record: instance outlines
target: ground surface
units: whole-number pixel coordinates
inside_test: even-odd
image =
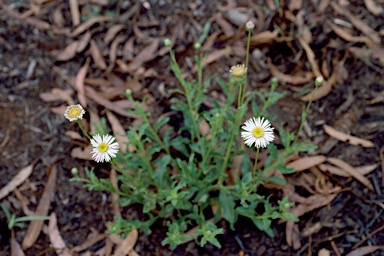
[[[384,245],[384,233],[374,231],[383,228],[383,187],[379,153],[384,144],[384,102],[383,55],[382,45],[384,22],[383,1],[298,1],[303,4],[296,8],[293,4],[277,7],[270,1],[209,2],[167,1],[76,1],[81,17],[79,25],[75,26],[75,14],[71,14],[68,1],[41,1],[4,1],[0,10],[0,172],[0,188],[4,187],[25,167],[35,162],[32,173],[19,187],[0,200],[17,217],[26,215],[23,198],[28,202],[28,209],[35,212],[54,162],[58,172],[55,189],[48,214],[56,213],[58,229],[67,247],[73,248],[106,231],[106,223],[113,218],[110,194],[98,192],[89,192],[79,183],[69,182],[72,167],[77,167],[82,174],[85,166],[94,166],[99,176],[108,176],[108,165],[95,165],[92,161],[79,159],[81,154],[71,153],[72,148],[86,146],[86,141],[72,138],[66,131],[78,131],[77,127],[66,121],[61,114],[66,105],[81,100],[73,78],[79,77],[79,69],[88,65],[85,84],[100,92],[112,102],[122,99],[121,94],[126,88],[132,88],[137,99],[149,94],[159,117],[167,108],[168,87],[178,87],[169,67],[169,58],[162,45],[151,46],[155,40],[167,37],[172,39],[180,63],[187,76],[192,77],[193,45],[203,32],[204,23],[213,23],[203,48],[212,58],[204,70],[206,76],[214,75],[227,80],[230,66],[244,61],[245,36],[244,23],[250,16],[257,24],[252,43],[249,76],[249,89],[268,88],[268,81],[273,75],[281,78],[278,90],[289,92],[272,110],[278,117],[274,125],[284,124],[288,130],[297,131],[301,110],[306,104],[299,98],[312,90],[314,77],[320,72],[332,84],[329,91],[313,103],[303,135],[319,147],[309,155],[342,160],[354,167],[373,166],[366,176],[373,186],[373,191],[352,177],[342,177],[331,171],[320,171],[324,166],[316,165],[292,175],[289,179],[295,193],[305,198],[315,195],[326,197],[333,194],[332,189],[339,189],[331,201],[303,213],[298,223],[291,230],[283,223],[274,222],[273,226],[276,236],[271,238],[256,229],[249,221],[240,219],[233,232],[225,221],[218,224],[227,231],[220,239],[222,249],[210,245],[200,248],[193,242],[180,246],[174,251],[160,245],[165,236],[166,229],[161,221],[155,223],[151,236],[140,232],[134,250],[141,255],[283,255],[319,255],[321,249],[329,250],[335,255],[346,255],[360,241],[369,236],[359,247],[366,246],[366,251]],[[43,229],[34,245],[24,251],[26,255],[55,255],[50,239]],[[324,123],[344,133],[371,141],[373,146],[365,147],[334,139],[324,131]],[[87,89],[85,94],[88,105],[86,119],[90,121],[91,113],[102,118],[112,106],[100,103]],[[0,255],[10,255],[10,234],[7,230],[5,215],[0,210]],[[94,253],[107,245],[105,238],[82,250]],[[283,195],[282,188],[265,188],[264,194],[274,194],[275,201]],[[27,232],[26,228],[14,228],[16,240],[21,244]],[[217,82],[213,82],[208,93],[213,97],[221,97]],[[133,120],[114,112],[125,129]],[[125,215],[138,216],[137,206],[122,209]],[[44,97],[43,93],[50,93],[54,89],[66,90],[71,93]],[[101,16],[105,18],[87,26],[85,21]],[[93,45],[97,46],[104,62],[96,57]],[[314,58],[308,57],[305,41],[314,54]],[[75,41],[86,46],[66,47]],[[383,255],[379,248],[371,255]],[[277,31],[264,35],[262,31]],[[298,206],[301,201],[292,199]],[[372,9],[371,3],[379,5]],[[303,34],[304,44],[299,38]]]

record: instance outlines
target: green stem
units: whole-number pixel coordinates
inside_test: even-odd
[[[82,131],[85,136],[90,140],[92,139],[88,133],[87,133],[83,127],[80,122],[80,120],[78,120],[76,121],[79,127]]]
[[[316,86],[312,93],[310,100],[307,105],[305,110],[302,116],[300,125],[297,133],[295,137],[295,139],[292,145],[294,145],[296,143],[299,136],[303,128],[303,126],[310,108],[311,104],[313,101],[314,96],[317,90],[318,86]]]
[[[254,166],[252,173],[253,178],[255,181],[256,176],[257,166],[258,158],[260,149],[261,148],[257,147],[255,159]]]
[[[249,57],[250,43],[251,35],[252,31],[248,31],[247,46],[246,53],[246,57],[245,66],[247,71],[245,75],[243,88],[242,90],[241,105],[244,103],[246,93],[247,79],[248,70],[249,64]]]

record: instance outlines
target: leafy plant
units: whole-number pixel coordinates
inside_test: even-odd
[[[126,90],[125,97],[136,105],[132,113],[141,118],[142,124],[128,128],[126,135],[133,150],[112,155],[111,165],[119,172],[117,179],[118,188],[114,186],[110,180],[98,178],[93,171],[86,169],[87,178],[81,178],[77,175],[71,180],[83,182],[90,190],[107,191],[120,195],[119,203],[123,206],[134,204],[141,204],[143,213],[148,217],[145,221],[116,218],[110,223],[108,233],[127,235],[134,227],[149,233],[151,224],[159,218],[165,219],[168,228],[167,237],[162,243],[174,249],[177,245],[195,239],[202,247],[208,242],[220,248],[221,246],[217,236],[225,232],[215,224],[222,218],[228,221],[232,230],[239,216],[244,216],[252,220],[257,228],[273,236],[271,225],[273,219],[298,220],[288,210],[291,206],[286,197],[272,205],[269,197],[259,194],[258,187],[267,181],[282,184],[286,182],[284,178],[264,176],[268,171],[277,170],[284,174],[289,174],[294,171],[284,166],[284,159],[295,152],[309,150],[315,147],[305,142],[298,142],[298,137],[307,114],[310,103],[303,114],[299,131],[295,134],[279,129],[279,134],[284,148],[279,150],[272,144],[267,145],[269,155],[262,169],[257,167],[259,149],[273,140],[272,128],[269,122],[262,119],[255,119],[268,126],[255,127],[250,133],[251,142],[256,144],[256,150],[246,148],[235,141],[240,134],[240,124],[248,113],[256,117],[264,116],[269,119],[276,119],[267,110],[285,95],[276,91],[279,81],[275,78],[271,80],[271,89],[267,91],[248,92],[246,88],[250,38],[253,23],[247,23],[248,38],[246,64],[234,66],[231,70],[230,81],[217,80],[226,97],[224,103],[213,99],[213,108],[205,111],[204,102],[207,98],[205,92],[213,78],[203,81],[203,53],[196,57],[197,80],[186,81],[177,62],[169,40],[164,43],[170,48],[171,68],[181,87],[170,91],[173,96],[170,108],[183,116],[183,121],[180,129],[161,129],[169,123],[170,117],[160,119],[153,124],[150,120],[150,114],[145,109],[145,98],[140,102],[135,99],[130,90]],[[105,122],[96,129],[101,134],[106,134],[107,128]],[[241,167],[236,169],[233,162],[236,158],[241,158]],[[209,132],[200,129],[203,124],[209,125]],[[99,153],[100,149],[95,145],[94,152]],[[254,164],[251,160],[251,154],[255,154]],[[235,168],[234,173],[229,172],[230,168]],[[194,46],[200,50],[199,43]],[[246,136],[243,130],[242,137]]]

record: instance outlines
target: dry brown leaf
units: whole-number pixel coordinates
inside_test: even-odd
[[[48,235],[53,248],[55,248],[55,250],[58,256],[70,256],[72,255],[66,245],[58,229],[57,224],[57,218],[55,213],[51,213],[48,228]]]
[[[11,233],[10,245],[11,247],[11,256],[25,256],[25,255],[20,245],[16,239],[15,238],[14,231],[12,228]]]
[[[320,0],[320,1],[318,5],[318,11],[319,13],[323,13],[329,5],[329,4],[331,0]]]
[[[251,37],[250,41],[252,46],[261,44],[270,43],[274,41],[274,40],[278,38],[278,30],[271,31],[267,30],[269,31],[263,31],[256,34]]]
[[[338,131],[332,127],[327,125],[323,125],[324,131],[330,136],[341,141],[346,142],[347,142],[352,145],[359,145],[363,147],[367,147],[369,148],[374,147],[374,143],[368,140],[363,139],[350,135],[346,134],[342,132]]]
[[[66,131],[65,134],[67,136],[74,140],[82,140],[83,138],[78,132],[72,131]]]
[[[77,51],[77,50],[79,43],[78,41],[73,41],[75,42],[70,43],[65,49],[61,51],[57,54],[55,54],[55,59],[58,61],[67,61],[71,59],[76,55]]]
[[[318,256],[331,256],[331,254],[329,250],[323,248],[323,249],[320,250],[318,254]]]
[[[133,248],[137,241],[138,237],[138,233],[137,229],[133,229],[127,236],[123,241],[116,249],[113,255],[116,256],[124,256],[128,254]]]
[[[89,248],[90,247],[101,240],[105,239],[106,238],[106,234],[98,234],[96,235],[82,243],[83,244],[73,247],[70,251],[73,253],[77,253]]]
[[[92,18],[81,24],[75,29],[74,29],[70,35],[70,37],[75,37],[79,35],[88,29],[92,26],[97,23],[104,22],[110,20],[110,18],[106,16],[99,16]]]
[[[11,192],[17,187],[23,183],[30,175],[32,173],[33,169],[34,166],[37,161],[35,160],[32,164],[26,167],[19,171],[17,175],[9,182],[3,187],[1,188],[0,193],[0,200],[6,196]]]
[[[346,16],[351,22],[354,26],[356,28],[372,39],[374,43],[378,44],[382,43],[380,37],[376,31],[374,30],[361,20],[355,15],[349,12],[349,10],[334,2],[330,2],[330,4],[335,11],[342,15]]]
[[[70,11],[72,20],[72,23],[74,27],[78,26],[80,23],[80,16],[79,5],[78,0],[69,0]]]
[[[90,51],[92,58],[95,63],[100,69],[105,70],[107,67],[106,63],[103,57],[101,52],[96,43],[94,40],[90,40]]]
[[[140,118],[134,114],[126,112],[124,108],[121,108],[115,104],[115,103],[108,100],[103,97],[92,88],[88,86],[86,86],[86,93],[88,97],[92,99],[97,103],[102,106],[119,114],[123,116],[134,118]]]
[[[91,59],[87,58],[86,62],[83,67],[82,66],[76,76],[75,81],[74,87],[78,93],[77,94],[80,103],[85,109],[87,106],[87,101],[85,95],[84,82],[86,75],[88,71],[90,60]]]
[[[51,112],[63,117],[64,119],[64,114],[67,108],[67,105],[63,105],[63,104],[57,107],[52,107],[50,108]]]
[[[83,51],[88,45],[90,41],[92,35],[88,30],[81,38],[78,42],[77,53],[79,53]]]
[[[90,128],[91,134],[96,134],[95,125],[99,125],[100,123],[100,118],[98,114],[92,111],[88,111],[90,116]]]
[[[135,37],[130,37],[126,42],[123,47],[123,61],[131,61],[133,59],[134,53],[134,43]]]
[[[111,26],[106,33],[105,37],[104,38],[104,44],[107,45],[108,45],[125,26],[126,25],[120,24],[114,24],[116,25]]]
[[[222,57],[229,56],[231,52],[231,48],[230,47],[226,47],[225,49],[216,50],[206,56],[206,58],[204,58],[202,65],[204,67],[209,64],[218,60],[222,58]],[[194,72],[197,70],[197,66],[195,65],[192,72]]]
[[[304,157],[297,160],[291,162],[286,165],[288,168],[292,168],[295,169],[296,172],[306,170],[310,168],[318,165],[322,163],[326,160],[326,157],[322,155],[317,155],[319,156]]]
[[[356,36],[351,35],[348,31],[330,22],[328,22],[328,24],[335,33],[340,37],[347,41],[352,42],[362,42],[368,45],[372,45],[373,43],[373,42],[370,38],[366,37]]]
[[[92,160],[92,145],[89,145],[85,148],[84,149],[80,147],[74,148],[71,151],[71,157],[81,159],[88,160]]]
[[[113,210],[114,216],[121,218],[122,216],[120,208],[120,204],[118,203],[119,195],[120,194],[112,193],[111,194],[111,200],[113,203]],[[114,188],[119,189],[118,187],[117,178],[117,173],[115,169],[111,169],[110,176],[110,180],[113,185]]]
[[[159,44],[159,40],[154,40],[150,45],[145,47],[138,55],[136,55],[132,62],[128,65],[128,70],[131,72],[135,71],[137,69],[141,66],[146,62],[151,60],[155,58],[157,55],[155,54],[158,48]]]
[[[310,47],[308,43],[301,37],[297,38],[304,49],[306,53],[308,60],[311,66],[313,72],[316,78],[317,77],[322,76],[319,67],[315,58],[315,55],[313,51]]]
[[[125,130],[121,124],[120,123],[117,117],[110,112],[108,110],[107,114],[107,118],[111,125],[113,132],[114,135],[120,147],[120,151],[124,154],[125,154],[128,146],[129,149],[131,153],[134,149],[131,145],[129,148],[129,143],[130,145],[128,138],[125,134],[126,134]]]
[[[350,177],[352,176],[341,169],[331,165],[327,164],[322,164],[318,167],[323,171],[327,171],[333,174],[344,177]],[[356,167],[355,168],[356,171],[363,175],[369,174],[371,172],[376,169],[379,164],[371,164],[373,165],[368,165],[364,166]]]
[[[73,90],[71,89],[67,89],[63,90],[58,88],[54,88],[49,92],[44,92],[39,94],[39,98],[46,102],[60,101],[61,100],[66,101],[68,105],[74,105],[75,103],[71,96],[73,92]]]
[[[304,214],[320,207],[324,206],[328,204],[335,198],[338,193],[333,193],[335,194],[325,195],[319,194],[313,195],[307,198],[307,201],[312,203],[310,204],[300,204],[293,208],[291,212],[293,214],[298,217],[302,216]],[[288,244],[288,245],[292,246],[293,244],[293,233],[294,221],[290,220],[288,220],[286,226],[286,240]]]
[[[272,75],[278,78],[279,80],[280,81],[296,85],[303,84],[307,83],[313,79],[313,76],[311,72],[306,72],[304,76],[300,75],[291,75],[285,74],[279,71],[276,66],[273,65],[271,60],[269,59],[268,58],[267,64],[270,70]]]
[[[304,96],[300,98],[302,101],[306,101],[306,102],[310,101],[313,96],[313,100],[317,100],[327,95],[331,92],[333,85],[335,85],[337,80],[337,73],[335,72],[333,72],[331,76],[328,80],[324,80],[323,84],[317,89],[315,94],[312,96],[313,93],[311,92]]]
[[[57,174],[57,169],[55,164],[51,164],[48,171],[49,175],[47,182],[40,200],[36,209],[35,214],[39,216],[47,216],[48,212],[50,206],[51,200],[54,194],[56,186]],[[32,220],[29,225],[25,236],[23,240],[22,245],[23,249],[27,249],[31,247],[36,241],[41,231],[44,221],[45,220]]]
[[[344,171],[348,173],[348,174],[356,179],[366,186],[368,188],[373,191],[374,189],[372,184],[369,179],[368,179],[358,172],[351,166],[342,160],[335,158],[327,158],[327,161],[336,166],[340,168]]]
[[[214,16],[214,19],[219,26],[220,26],[222,31],[226,37],[230,37],[231,36],[235,33],[232,25],[223,18],[221,13],[219,13]]]
[[[368,10],[373,14],[377,16],[384,12],[384,10],[382,6],[378,4],[373,0],[364,0],[364,2]]]
[[[299,10],[302,8],[302,0],[291,0],[289,3],[288,8],[290,11]]]
[[[380,249],[384,248],[384,246],[365,246],[354,250],[345,255],[348,256],[363,256],[373,252],[379,249]]]
[[[113,41],[110,47],[109,56],[109,65],[106,71],[108,73],[110,73],[113,69],[115,66],[117,55],[118,46],[125,40],[125,36],[123,35],[118,35]]]

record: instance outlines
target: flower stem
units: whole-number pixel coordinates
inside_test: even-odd
[[[303,126],[310,108],[312,101],[313,103],[314,96],[318,88],[318,86],[316,86],[312,93],[310,100],[308,103],[304,112],[302,115],[301,122],[297,133],[294,140],[293,145],[297,142],[299,136],[303,128]]]
[[[77,121],[76,121],[79,127],[82,131],[85,136],[90,140],[91,140],[91,137],[90,136],[85,130],[81,124],[79,120]]]
[[[252,173],[253,178],[254,180],[256,176],[257,166],[258,158],[260,149],[261,148],[257,147],[255,159],[254,166]]]

